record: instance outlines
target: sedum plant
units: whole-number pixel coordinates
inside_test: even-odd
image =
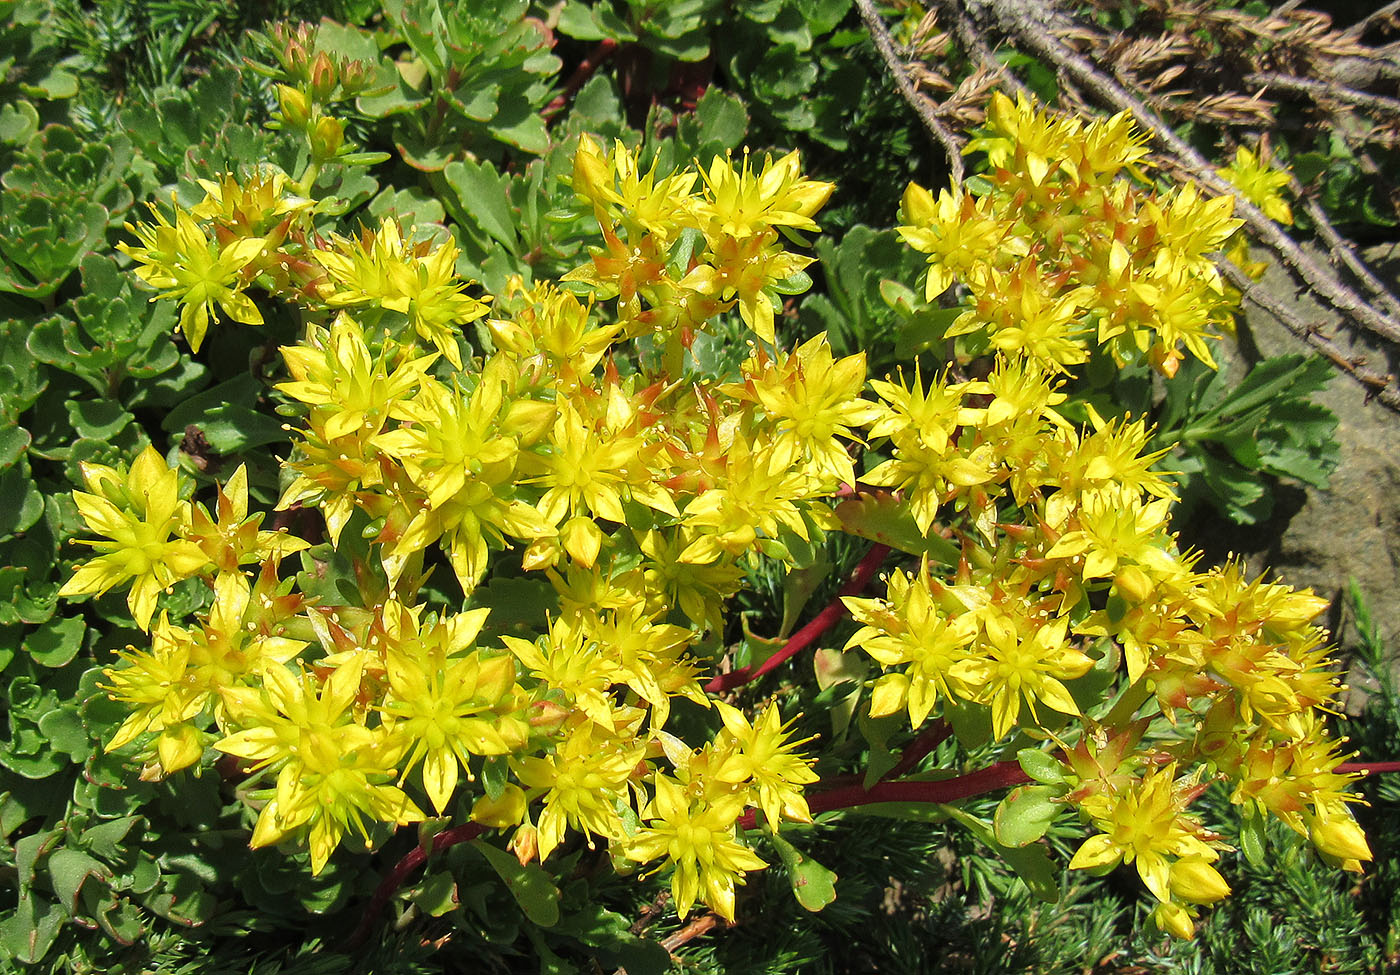
[[[1070,868],[1099,873],[1130,863],[1153,899],[1157,925],[1190,938],[1200,908],[1230,893],[1216,865],[1231,841],[1261,859],[1268,817],[1307,837],[1326,861],[1356,871],[1372,854],[1348,807],[1354,777],[1323,721],[1339,686],[1316,619],[1323,600],[1180,551],[1167,521],[1173,492],[1144,420],[1106,419],[1068,395],[1067,379],[1094,356],[1149,363],[1169,380],[1187,355],[1210,363],[1209,342],[1227,320],[1232,298],[1205,259],[1236,231],[1229,199],[1145,184],[1140,143],[1125,117],[1085,123],[1000,99],[982,140],[993,174],[936,196],[914,185],[905,193],[903,239],[929,260],[922,308],[910,288],[891,290],[930,344],[951,339],[946,367],[868,379],[865,355],[837,356],[823,333],[789,348],[786,300],[811,286],[803,249],[833,186],[806,176],[796,153],[663,171],[626,146],[579,138],[570,181],[578,213],[599,228],[586,260],[556,281],[512,279],[492,297],[457,275],[458,247],[387,218],[351,237],[321,232],[316,186],[329,170],[365,164],[335,109],[365,77],[353,62],[324,58],[278,90],[282,127],[302,137],[301,170],[208,174],[200,202],[157,207],[126,250],[197,353],[211,330],[295,320],[276,391],[296,423],[275,512],[251,510],[248,470],[235,470],[206,507],[187,473],[149,446],[131,465],[84,463],[75,501],[93,551],[62,588],[70,598],[123,590],[145,641],[120,652],[102,687],[128,714],[106,746],[140,764],[146,780],[193,773],[228,777],[249,812],[252,847],[305,848],[316,874],[348,843],[378,847],[399,827],[418,826],[420,846],[387,876],[359,935],[426,854],[470,841],[542,927],[559,919],[551,866],[576,841],[604,846],[616,872],[665,871],[680,916],[701,905],[732,922],[738,887],[777,858],[806,908],[821,909],[841,888],[779,833],[822,812],[871,806],[952,817],[988,844],[1039,893],[1054,896],[1054,870],[1043,838],[1054,824],[1078,824]],[[844,593],[767,658],[738,668],[723,653],[736,602],[762,564],[799,576],[830,571],[823,552],[842,535],[867,550]],[[843,672],[869,758],[854,769],[841,749],[799,733],[781,695],[739,691],[818,643]],[[1245,827],[1227,838],[1192,805],[1213,781],[1226,783]],[[959,801],[1010,789],[987,821]],[[847,612],[860,624],[841,649],[830,628]],[[863,593],[896,552],[875,596]]]

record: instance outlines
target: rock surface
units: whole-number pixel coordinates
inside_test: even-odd
[[[1343,609],[1348,581],[1354,577],[1394,660],[1400,650],[1400,416],[1375,401],[1367,402],[1363,387],[1339,373],[1317,398],[1338,416],[1339,465],[1326,491],[1285,482],[1275,499],[1275,514],[1266,524],[1239,527],[1213,518],[1196,525],[1189,534],[1209,539],[1207,556],[1216,560],[1231,552],[1243,555],[1254,574],[1269,568],[1290,585],[1310,587],[1333,603],[1328,621],[1338,645],[1355,645],[1354,623]],[[1268,313],[1248,303],[1239,328],[1239,343],[1223,357],[1236,371],[1269,356],[1307,351],[1306,346]],[[1304,321],[1315,323],[1352,354],[1365,354],[1373,368],[1400,374],[1385,353],[1337,327],[1339,318],[1303,293],[1291,299]],[[1364,257],[1392,287],[1400,285],[1400,244],[1369,249]],[[1295,291],[1285,270],[1273,265],[1261,283],[1286,297]]]

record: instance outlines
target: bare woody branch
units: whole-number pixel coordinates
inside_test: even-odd
[[[1391,409],[1400,412],[1400,390],[1393,375],[1379,373],[1368,367],[1365,357],[1348,355],[1342,348],[1322,333],[1318,326],[1304,321],[1279,297],[1253,280],[1241,270],[1227,260],[1219,263],[1223,272],[1242,293],[1244,297],[1271,314],[1294,335],[1311,346],[1331,362],[1334,366],[1366,389],[1368,399],[1375,398]]]
[[[1127,111],[1156,141],[1166,166],[1218,194],[1234,196],[1237,215],[1244,219],[1253,233],[1303,285],[1342,315],[1347,326],[1363,331],[1392,346],[1400,346],[1400,303],[1325,217],[1316,223],[1320,237],[1329,249],[1331,258],[1362,286],[1368,295],[1364,298],[1346,279],[1309,253],[1227,181],[1148,104],[1144,94],[1130,89],[1070,44],[1093,48],[1095,31],[1072,20],[1046,0],[940,0],[954,34],[974,58],[991,57],[986,37],[1001,34],[1011,45],[1038,58],[1054,69],[1077,99],[1087,99],[1115,111]],[[1334,343],[1295,319],[1289,328],[1366,386],[1371,395],[1400,411],[1400,398],[1391,379],[1346,356]],[[1391,112],[1400,107],[1400,99],[1360,92],[1332,80],[1290,86],[1314,99],[1330,97],[1358,106]],[[1362,50],[1351,40],[1328,30],[1326,19],[1309,12],[1294,13],[1308,40],[1299,57],[1306,61],[1321,52]],[[1290,23],[1276,18],[1260,25],[1261,36]],[[1278,88],[1290,87],[1288,75],[1276,73],[1267,79]],[[1264,305],[1260,289],[1250,285],[1250,295]],[[1243,20],[1235,26],[1246,33],[1251,25]],[[1315,219],[1321,208],[1307,207]],[[1162,99],[1152,98],[1153,105],[1162,107]]]
[[[962,146],[958,139],[935,114],[928,99],[916,90],[903,60],[895,46],[889,31],[869,0],[857,0],[857,7],[900,93],[906,102],[918,115],[927,130],[945,150],[953,180],[959,184],[964,180],[965,172],[962,157]]]

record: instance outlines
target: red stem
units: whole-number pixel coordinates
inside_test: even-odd
[[[906,745],[895,765],[881,777],[882,782],[906,774],[920,761],[951,735],[951,727],[940,720],[926,729]],[[820,782],[821,791],[864,782],[865,772],[858,772],[822,778]]]
[[[775,669],[813,643],[848,611],[839,596],[811,621],[790,638],[784,646],[760,665],[743,668],[716,676],[703,687],[706,692],[719,693],[744,685]],[[875,544],[860,563],[850,583],[841,590],[840,596],[853,596],[861,593],[879,569],[891,550],[888,545]]]
[[[396,891],[403,885],[411,873],[426,861],[427,856],[421,844],[404,856],[380,882],[348,942],[348,948],[356,948],[364,943],[379,917]],[[438,853],[460,843],[477,839],[487,828],[480,823],[469,823],[444,830],[433,838],[431,845],[431,853]]]
[[[848,784],[855,776],[845,776],[830,781],[842,783],[838,786],[815,792],[808,796],[808,808],[814,813],[889,801],[942,803],[1031,782],[1017,761],[1004,761],[955,778],[936,781],[880,781],[867,790],[857,782]],[[903,774],[946,739],[951,730],[940,722],[927,729],[907,747],[899,762],[889,775]],[[1400,772],[1400,761],[1343,763],[1334,770],[1342,774],[1356,772],[1366,775]],[[745,829],[755,826],[756,811],[751,810],[737,821]]]
[[[886,781],[877,783],[867,790],[859,784],[835,788],[808,796],[808,807],[812,814],[885,802],[944,803],[1022,784],[1031,781],[1016,761],[1005,761],[955,778],[936,781]],[[758,810],[751,810],[738,819],[738,825],[744,829],[754,828]]]
[[[814,793],[808,797],[808,808],[813,814],[886,802],[945,803],[1031,782],[1017,761],[1004,761],[954,778],[934,781],[880,781],[867,790],[860,784],[843,785]],[[380,882],[348,942],[350,949],[363,944],[388,902],[413,871],[425,863],[427,857],[421,844],[406,854]],[[907,747],[900,761],[890,774],[898,774],[910,768],[945,740],[950,731],[945,723],[939,722],[926,730]],[[431,852],[437,854],[455,845],[477,839],[487,828],[477,822],[446,829],[432,839]],[[1400,772],[1400,761],[1343,763],[1335,769],[1340,773],[1359,772],[1366,775]],[[758,810],[751,810],[739,817],[737,824],[742,830],[755,828]],[[873,564],[869,574],[860,571],[852,584],[867,581],[875,569]]]
[[[952,727],[945,721],[939,720],[926,728],[912,741],[904,749],[898,761],[881,779],[885,780],[897,779],[912,770],[918,763],[935,749],[952,734]]]
[[[1380,774],[1400,772],[1400,762],[1394,761],[1386,762],[1361,762],[1343,763],[1334,770],[1339,773],[1347,773],[1358,772],[1364,775]]]
[[[603,38],[595,47],[579,64],[566,82],[564,88],[541,112],[541,116],[548,122],[566,106],[569,100],[591,77],[602,64],[615,53],[618,43],[614,38]]]

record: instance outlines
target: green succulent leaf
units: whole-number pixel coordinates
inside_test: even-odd
[[[1042,838],[1052,823],[1065,808],[1059,797],[1062,790],[1048,785],[1018,787],[1007,795],[997,807],[993,822],[993,828],[997,841],[1007,847],[1023,847]]]
[[[800,852],[789,842],[776,833],[770,833],[768,837],[784,866],[795,897],[807,911],[818,912],[835,901],[837,894],[835,887],[836,874]]]
[[[528,918],[537,925],[547,928],[557,924],[560,918],[559,891],[547,873],[536,862],[522,866],[513,854],[500,850],[486,842],[478,840],[472,844],[484,857],[504,882]]]

